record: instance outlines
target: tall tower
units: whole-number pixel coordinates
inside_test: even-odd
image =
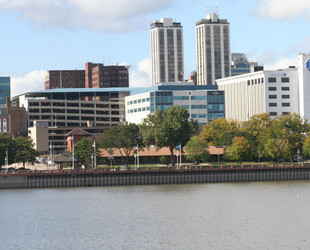
[[[211,11],[209,7],[206,19],[201,19],[196,22],[196,34],[197,56],[197,85],[216,85],[215,80],[220,78],[229,77],[231,73],[230,64],[230,25],[226,19],[219,19],[219,14],[218,7],[216,7],[216,11]]]
[[[175,22],[170,18],[163,18],[159,20],[154,20],[151,26],[151,49],[152,71],[152,85],[154,86],[157,84],[164,82],[184,82],[184,64],[183,41],[183,28],[180,23]]]

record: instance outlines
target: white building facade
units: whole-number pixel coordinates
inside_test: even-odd
[[[224,78],[230,76],[231,72],[231,64],[230,59],[231,55],[230,50],[230,25],[226,19],[219,19],[218,11],[215,13],[207,15],[206,19],[202,19],[196,22],[196,35],[197,57],[197,85],[214,85],[216,79]]]
[[[220,90],[225,90],[225,117],[228,119],[232,119],[240,121],[247,121],[251,116],[262,113],[269,113],[273,117],[284,114],[291,113],[297,113],[310,120],[310,55],[300,54],[298,58],[298,68],[292,67],[285,69],[270,71],[261,71],[228,78],[222,79],[216,81]]]
[[[153,21],[151,25],[151,50],[152,72],[152,85],[155,86],[160,83],[167,82],[184,82],[184,60],[183,37],[183,28],[181,25],[181,23],[175,22],[170,18],[162,18],[162,19]]]

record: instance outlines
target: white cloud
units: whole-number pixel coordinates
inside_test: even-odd
[[[86,28],[92,30],[115,32],[124,32],[142,28],[146,23],[149,24],[149,20],[146,20],[146,15],[172,6],[176,0],[105,0],[0,0],[0,10],[8,10],[17,11],[22,19],[32,20],[35,24],[69,28]]]
[[[266,64],[264,67],[265,70],[275,70],[289,68],[289,66],[293,66],[297,67],[298,61],[297,54],[295,58],[283,58],[279,60],[272,64]]]
[[[145,58],[138,64],[138,68],[134,65],[131,67],[130,72],[130,87],[151,87],[151,59],[147,58]]]
[[[40,69],[42,70],[38,70],[31,72],[23,77],[11,77],[11,96],[15,96],[24,93],[31,91],[43,90],[44,88],[44,79],[46,72],[47,71]]]
[[[288,47],[287,52],[288,55],[292,55],[302,53],[310,53],[310,36],[307,36],[299,43],[295,45],[292,45]]]
[[[307,15],[307,16],[310,21],[310,1],[308,0],[260,0],[260,2],[256,7],[255,5],[254,13],[263,19],[294,20],[298,19],[299,17],[303,15]]]

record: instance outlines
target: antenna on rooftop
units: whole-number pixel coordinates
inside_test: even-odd
[[[217,0],[216,1],[216,14],[219,15],[219,2],[221,1]]]
[[[210,15],[211,14],[210,10],[210,6],[208,6],[207,9],[207,15]]]

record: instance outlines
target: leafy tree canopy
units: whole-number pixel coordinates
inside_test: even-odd
[[[140,136],[139,133],[139,127],[135,124],[127,124],[129,125],[124,125],[116,126],[108,130],[103,133],[99,140],[100,146],[106,150],[110,153],[113,153],[114,149],[119,151],[123,161],[125,162],[126,166],[128,166],[128,163],[129,157],[135,146],[140,144],[141,142]]]
[[[84,137],[81,140],[74,145],[74,156],[81,160],[81,164],[87,167],[91,167],[91,162],[92,164],[91,158],[93,153],[93,149],[92,144],[89,140]]]
[[[186,147],[186,151],[187,155],[184,156],[189,160],[193,161],[196,165],[199,161],[208,161],[210,158],[210,154],[208,150],[206,149],[207,145],[206,141],[202,139],[198,136],[194,136],[190,138],[190,139],[187,143],[185,147]]]
[[[25,167],[25,163],[28,162],[32,163],[33,164],[35,162],[36,158],[39,154],[34,148],[34,144],[31,139],[30,139],[27,137],[18,137],[13,141],[15,141],[16,153],[15,158],[15,162],[19,162],[23,163],[23,167]]]
[[[143,122],[140,126],[140,130],[143,137],[143,141],[145,145],[149,145],[155,142],[157,148],[165,147],[169,147],[171,155],[171,164],[174,165],[173,149],[180,144],[184,146],[190,138],[191,135],[197,133],[198,127],[197,122],[193,120],[189,120],[189,114],[186,108],[182,108],[178,106],[173,106],[169,108],[164,112],[158,110],[153,114],[149,114],[147,118],[145,118]]]
[[[247,139],[246,138],[242,136],[243,137],[237,137],[233,138],[231,146],[227,148],[227,157],[232,160],[240,163],[245,160],[248,160],[251,154],[251,146]]]
[[[15,147],[15,143],[13,139],[8,135],[2,134],[0,134],[0,166],[1,166],[5,165],[6,151],[8,152],[8,164],[10,164],[14,163],[16,151]]]
[[[200,135],[210,146],[227,146],[231,145],[233,138],[237,136],[241,136],[242,134],[241,123],[240,123],[236,121],[229,121],[226,119],[218,118],[220,119],[214,120],[203,126],[203,129]]]

